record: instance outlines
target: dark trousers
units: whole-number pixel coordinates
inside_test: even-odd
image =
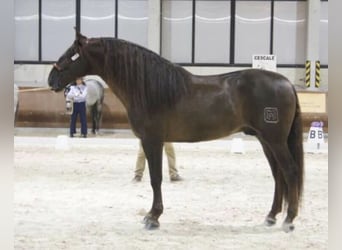
[[[87,127],[86,108],[86,103],[84,102],[80,102],[78,103],[74,102],[73,112],[71,116],[70,129],[70,135],[72,135],[76,133],[76,123],[78,114],[80,116],[81,128],[81,134],[83,135],[87,135]]]

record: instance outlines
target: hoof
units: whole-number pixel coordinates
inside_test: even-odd
[[[151,230],[158,229],[160,226],[160,224],[157,219],[153,218],[149,215],[145,216],[145,217],[143,221],[145,225],[145,227],[147,230]]]
[[[145,223],[145,228],[148,230],[152,230],[159,229],[160,225],[158,221],[151,221],[147,223]]]
[[[265,222],[264,220],[264,225],[267,226],[274,226],[276,223],[276,219],[270,217],[266,217]]]
[[[294,231],[295,227],[293,223],[290,223],[284,222],[282,226],[283,231],[287,233]]]

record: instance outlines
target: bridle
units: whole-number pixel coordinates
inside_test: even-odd
[[[57,63],[54,63],[53,66],[55,68],[59,71],[63,70],[62,69]]]
[[[62,66],[70,61],[70,63],[74,62],[79,59],[79,58],[83,56],[83,54],[82,49],[79,49],[77,53],[76,51],[75,54],[69,58],[65,58],[62,62],[58,64],[57,62],[53,64],[53,67],[57,69],[58,71],[62,71],[66,68]],[[88,38],[85,42],[85,44],[88,44],[89,42]]]
[[[59,71],[65,70],[64,69],[64,67],[60,66],[63,65],[69,61],[70,59],[70,63],[71,63],[77,60],[80,56],[80,52],[76,52],[71,58],[65,58],[60,64],[60,65],[58,64],[57,63],[57,62],[53,64],[53,67],[57,69]]]

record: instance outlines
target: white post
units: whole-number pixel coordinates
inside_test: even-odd
[[[160,54],[160,22],[161,10],[160,8],[161,4],[160,0],[148,0],[148,48],[158,54]]]
[[[307,60],[311,61],[310,87],[311,91],[315,89],[315,64],[318,59],[319,61],[319,42],[320,20],[320,8],[321,4],[320,0],[308,0],[307,3],[307,38],[306,47],[307,49],[306,54]]]

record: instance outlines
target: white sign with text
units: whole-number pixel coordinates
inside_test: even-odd
[[[267,70],[276,72],[277,71],[276,56],[274,55],[253,55],[252,62],[252,67],[255,68]]]

